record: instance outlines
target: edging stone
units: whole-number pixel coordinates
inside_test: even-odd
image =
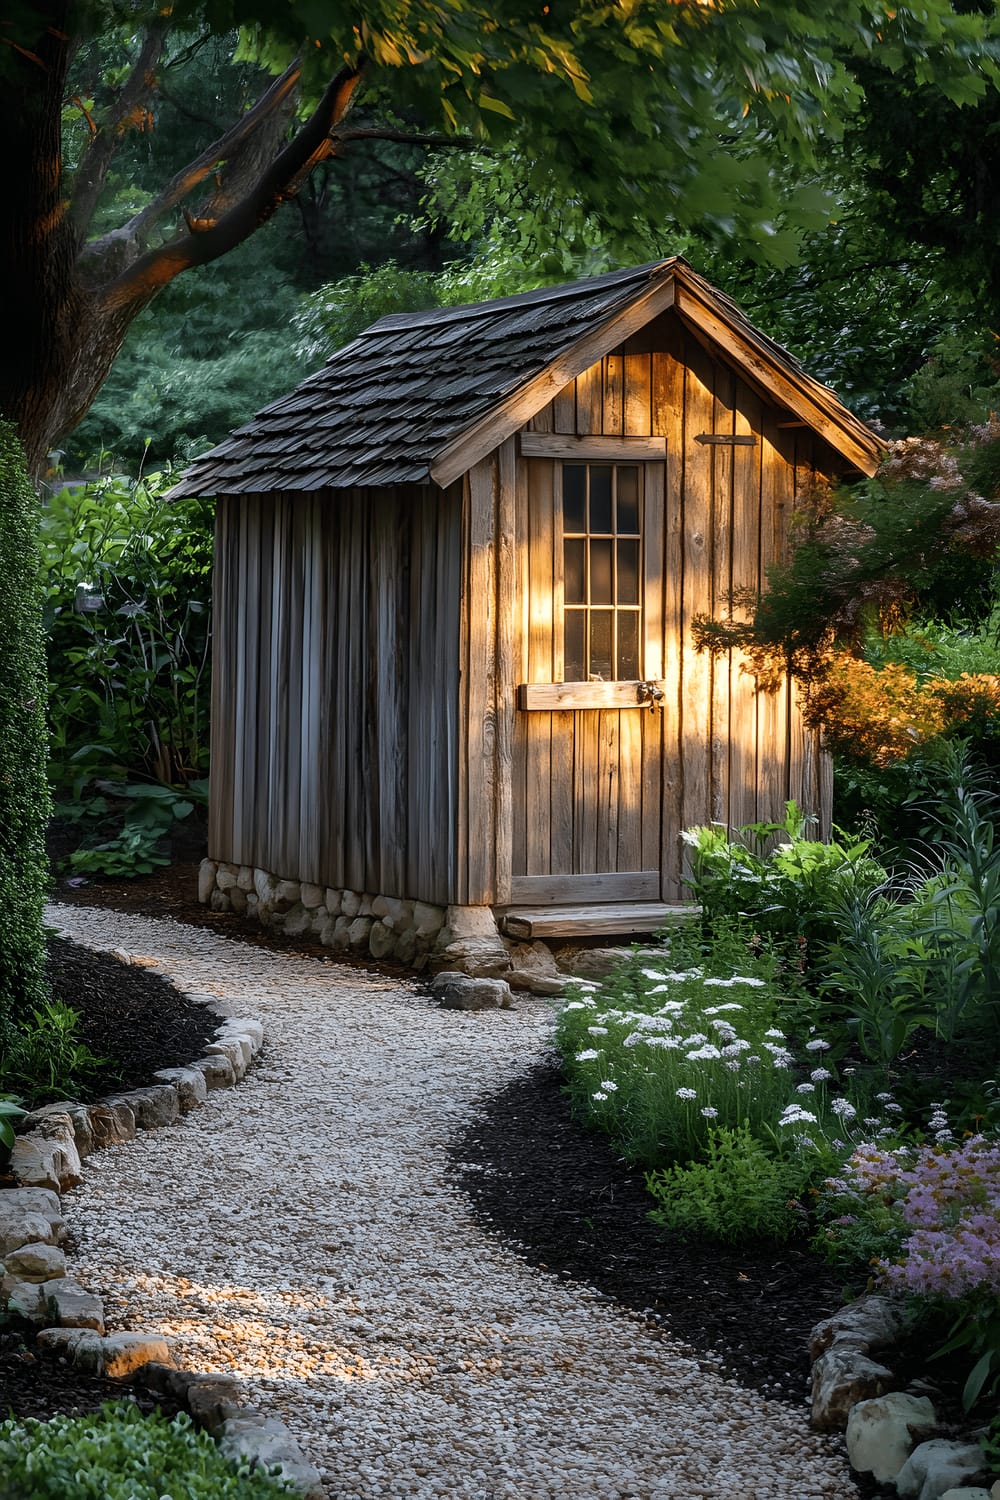
[[[133,1139],[138,1130],[160,1128],[201,1105],[210,1091],[241,1080],[265,1041],[265,1027],[259,1019],[228,1016],[215,996],[187,992],[187,997],[205,1003],[224,1016],[205,1055],[186,1068],[159,1070],[154,1084],[107,1098],[90,1107],[71,1100],[44,1106],[23,1118],[12,1154],[21,1167],[20,1186],[0,1192],[0,1299],[8,1316],[36,1326],[38,1349],[87,1371],[171,1395],[228,1455],[277,1468],[307,1500],[324,1500],[320,1476],[284,1423],[239,1403],[239,1384],[231,1377],[179,1369],[169,1340],[137,1331],[105,1332],[103,1301],[70,1278],[59,1243],[67,1237],[59,1191],[82,1181],[81,1159],[96,1150]],[[211,891],[203,864],[199,890]]]
[[[812,1425],[822,1430],[844,1429],[849,1460],[859,1472],[871,1473],[879,1483],[894,1485],[900,1495],[921,1500],[945,1500],[948,1494],[976,1496],[976,1487],[989,1471],[985,1454],[972,1433],[956,1437],[941,1436],[943,1425],[919,1381],[905,1392],[891,1369],[893,1349],[903,1329],[903,1310],[892,1298],[874,1295],[860,1298],[814,1328],[810,1336],[813,1382]],[[871,1357],[876,1352],[884,1364]],[[993,1488],[1000,1495],[1000,1483]]]

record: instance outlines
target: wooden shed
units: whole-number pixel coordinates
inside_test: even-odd
[[[697,653],[689,636],[692,615],[722,609],[731,589],[760,584],[766,565],[783,555],[797,492],[815,477],[872,473],[882,450],[874,434],[682,259],[675,259],[478,305],[385,317],[191,468],[177,493],[217,496],[210,859],[229,871],[246,870],[329,892],[447,907],[492,907],[514,932],[650,930],[682,895],[680,831],[711,820],[733,825],[781,817],[788,797],[829,820],[830,779],[815,736],[803,727],[794,685],[761,694],[738,662]]]

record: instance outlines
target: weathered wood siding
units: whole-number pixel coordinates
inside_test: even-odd
[[[444,903],[454,898],[457,798],[459,591],[462,487],[448,490],[410,486],[394,489],[222,498],[217,509],[210,856],[318,884]]]
[[[758,693],[736,654],[715,661],[693,649],[689,626],[696,613],[723,613],[730,590],[761,585],[768,563],[785,556],[795,495],[818,473],[832,474],[844,466],[827,444],[783,411],[670,311],[571,383],[528,424],[531,431],[564,434],[666,438],[662,526],[647,527],[646,610],[657,604],[650,590],[650,557],[663,558],[662,620],[657,623],[654,662],[662,655],[662,678],[666,684],[659,856],[665,899],[681,897],[682,828],[713,820],[734,826],[760,820],[779,820],[789,797],[820,817],[824,831],[830,826],[829,766],[813,733],[804,729],[795,688],[786,683],[776,694]],[[561,803],[572,793],[573,767],[555,761],[543,787],[514,782],[514,844],[516,868],[526,869],[527,825],[556,829],[567,824]],[[552,611],[559,607],[559,582],[538,577],[517,602],[518,681],[540,681],[533,651],[551,651]],[[529,460],[518,459],[517,546],[546,523],[543,514],[531,512],[525,476]],[[556,715],[520,715],[514,731],[517,738],[551,734]],[[756,435],[756,445],[699,444],[695,437],[706,434]],[[522,777],[531,775],[538,756],[519,756]],[[636,854],[647,868],[645,847]]]

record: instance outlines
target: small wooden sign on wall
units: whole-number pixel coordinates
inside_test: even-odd
[[[756,436],[751,434],[715,434],[703,433],[695,436],[695,442],[704,445],[726,445],[755,446],[758,440]]]

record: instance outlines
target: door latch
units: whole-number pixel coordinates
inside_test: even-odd
[[[640,705],[648,706],[650,712],[654,712],[658,706],[662,709],[662,702],[664,698],[664,691],[655,681],[643,681],[637,683],[637,700]]]

